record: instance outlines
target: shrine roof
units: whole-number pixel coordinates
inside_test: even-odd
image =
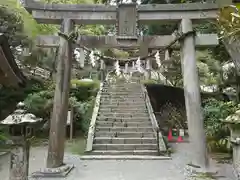
[[[18,66],[11,51],[8,41],[7,37],[3,34],[0,33],[0,64],[1,62],[0,71],[0,84],[6,86],[20,86],[25,84],[26,79],[21,71]]]

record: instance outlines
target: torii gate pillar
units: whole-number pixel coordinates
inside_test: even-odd
[[[56,80],[56,85],[54,97],[54,102],[53,113],[51,121],[49,140],[49,145],[47,163],[47,168],[55,168],[59,167],[63,165],[64,150],[65,136],[66,125],[67,119],[69,91],[70,87],[71,70],[72,64],[72,43],[60,37],[60,42],[59,51]],[[68,19],[64,19],[62,23],[63,27],[63,32],[69,34],[73,28],[73,24],[72,20]]]
[[[206,141],[204,129],[204,124],[202,111],[201,106],[200,90],[198,73],[197,68],[196,62],[195,41],[194,35],[188,35],[181,43],[181,50],[182,66],[184,86],[185,102],[189,134],[189,138],[191,146],[191,152],[192,160],[191,164],[197,166],[203,170],[207,170],[209,162],[208,163],[208,158],[206,145]],[[181,22],[181,32],[185,33],[193,30],[192,25],[192,21],[189,19],[183,19]]]

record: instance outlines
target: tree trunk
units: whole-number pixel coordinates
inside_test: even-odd
[[[54,99],[53,113],[50,125],[49,144],[47,162],[47,168],[56,168],[63,165],[64,150],[65,136],[68,107],[69,90],[71,74],[72,58],[72,48],[71,43],[64,39],[60,37],[60,47],[59,51],[56,81],[56,85]],[[64,33],[69,34],[72,28],[72,22],[69,18],[63,21],[63,25]]]

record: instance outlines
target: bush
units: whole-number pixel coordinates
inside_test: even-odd
[[[209,99],[204,102],[204,109],[203,107],[204,115],[204,123],[206,131],[208,147],[210,151],[219,151],[228,152],[232,149],[230,149],[230,144],[229,140],[230,132],[226,124],[221,121],[224,119],[231,114],[232,114],[236,111],[237,107],[237,105],[233,102],[226,102],[220,101],[213,99]]]
[[[73,97],[77,97],[75,98],[79,101],[86,101],[90,99],[88,98],[95,97],[98,91],[100,84],[100,82],[98,81],[88,81],[76,80],[72,80],[71,83],[70,96]]]
[[[99,88],[100,83],[97,81],[88,82],[79,80],[72,80],[71,83],[69,102],[69,103],[74,109],[75,114],[74,117],[76,121],[76,128],[80,130],[85,133],[87,133],[95,100],[95,97]],[[27,111],[33,114],[46,120],[50,120],[50,115],[52,111],[54,94],[54,89],[55,85],[53,83],[49,82],[48,82],[42,90],[42,91],[30,94],[27,97],[24,101],[26,108]]]
[[[42,82],[41,82],[37,80],[29,79],[25,87],[23,88],[22,88],[2,87],[0,90],[0,118],[3,119],[15,110],[17,103],[24,100],[28,95],[28,94],[38,92],[43,89],[44,86],[43,86]]]
[[[76,98],[74,104],[72,104],[72,107],[74,107],[74,119],[77,120],[76,123],[76,128],[82,132],[86,135],[88,131],[91,119],[92,113],[94,107],[95,99],[90,99],[89,101],[81,102],[76,101]]]
[[[42,91],[28,95],[26,99],[24,100],[25,106],[25,107],[27,110],[29,112],[39,117],[44,118],[49,118],[51,113],[53,102],[54,92],[50,90],[44,90]]]

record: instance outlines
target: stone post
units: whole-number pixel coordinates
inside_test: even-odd
[[[147,77],[146,79],[148,80],[151,79],[151,71],[152,67],[151,60],[149,59],[147,59],[146,63]]]
[[[229,128],[231,133],[230,140],[230,141],[232,145],[233,153],[232,152],[233,158],[233,163],[234,173],[236,177],[236,179],[240,179],[240,144],[240,110],[238,110],[233,114],[229,115],[223,122],[227,124]]]
[[[84,68],[85,64],[85,53],[83,48],[80,48],[80,67],[83,68]]]
[[[146,59],[145,61],[146,61],[145,65],[146,64],[147,75],[145,77],[147,80],[151,78],[151,63],[150,59]],[[140,49],[140,57],[144,57],[148,55],[148,48],[146,44],[141,44]]]
[[[104,60],[100,60],[100,80],[103,81],[105,80],[105,64]]]
[[[208,164],[209,164],[207,152],[206,141],[205,135],[204,128],[203,116],[201,108],[201,102],[199,84],[199,79],[197,70],[196,59],[195,44],[195,40],[194,35],[188,35],[181,43],[181,50],[182,66],[184,86],[185,102],[187,117],[189,134],[189,138],[191,146],[191,150],[192,160],[191,164],[204,170],[208,169]],[[189,19],[183,19],[181,23],[181,32],[185,33],[193,30],[192,25],[192,21]]]
[[[50,125],[49,144],[47,162],[47,168],[55,168],[59,167],[63,165],[64,149],[66,126],[67,119],[68,105],[69,91],[71,74],[72,60],[72,43],[61,37],[60,38],[60,42],[59,51],[56,80],[56,84],[54,98],[53,112],[51,121]],[[73,28],[73,24],[72,20],[68,19],[63,19],[63,33],[69,34]]]
[[[129,63],[125,63],[125,70],[124,68],[125,73],[129,73],[128,64]]]

